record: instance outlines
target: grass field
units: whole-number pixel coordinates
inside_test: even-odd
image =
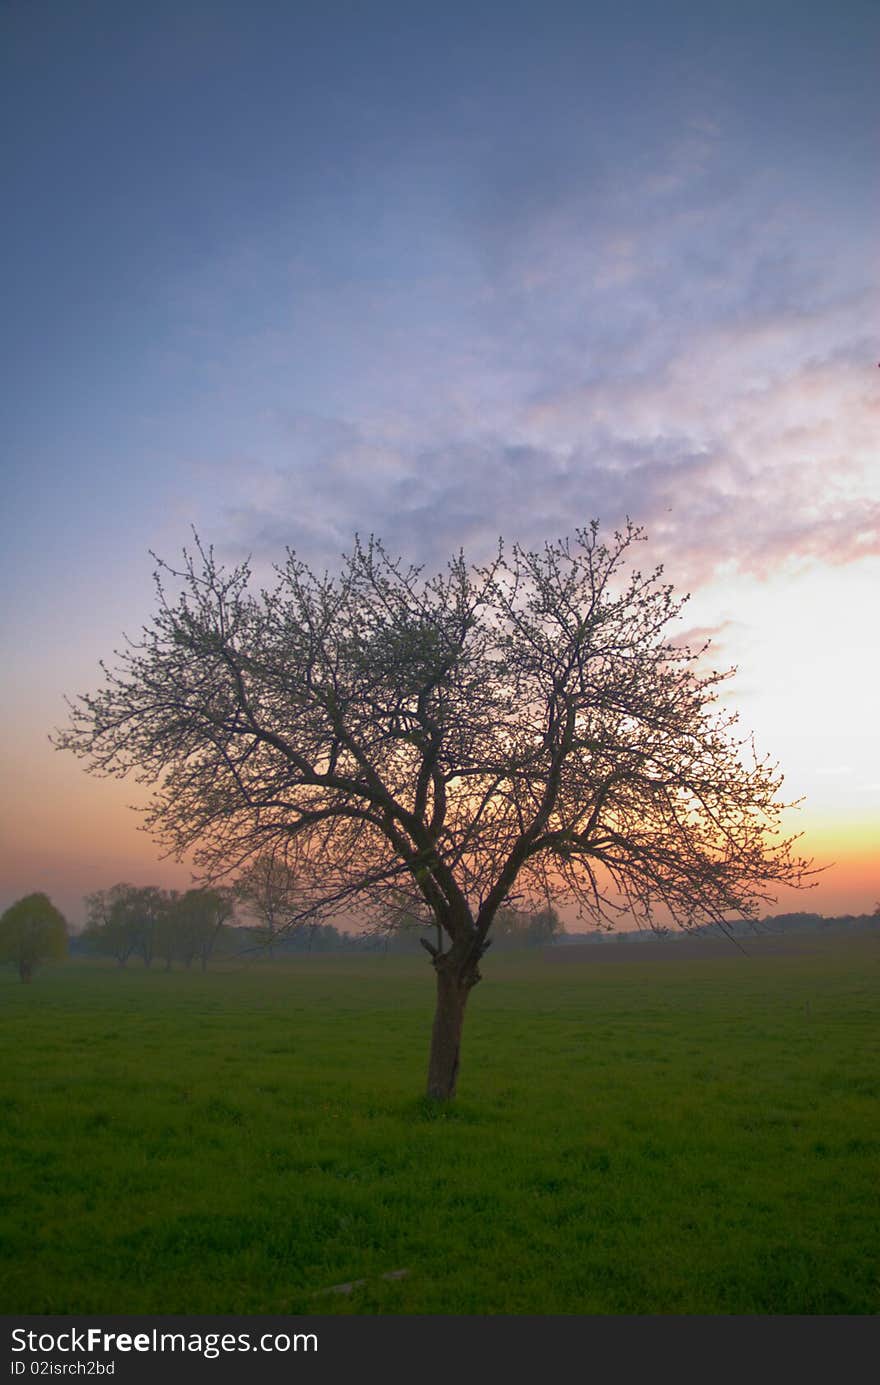
[[[863,1314],[880,1312],[880,947],[875,939],[859,938],[768,956],[605,962],[491,955],[467,1016],[459,1099],[449,1110],[422,1101],[433,994],[427,960],[338,956],[188,974],[74,963],[38,974],[30,988],[0,972],[3,1044],[0,1310],[8,1313]],[[363,1279],[350,1293],[327,1292],[331,1286]]]

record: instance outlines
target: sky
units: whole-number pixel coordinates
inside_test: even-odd
[[[742,0],[406,4],[204,0],[0,0],[0,120],[3,176],[0,454],[3,498],[0,906],[42,889],[78,924],[84,894],[119,881],[186,885],[189,868],[162,860],[127,805],[145,801],[138,786],[94,779],[47,738],[66,718],[64,698],[98,686],[98,662],[151,618],[153,550],[174,560],[195,527],[223,558],[266,569],[291,546],[312,565],[334,567],[358,530],[434,572],[459,548],[479,562],[504,538],[538,546],[596,518],[610,531],[628,515],[647,529],[649,556],[689,599],[686,628],[712,636],[715,662],[739,668],[727,699],[785,774],[784,797],[803,801],[786,821],[825,870],[810,893],[782,891],[776,909],[864,913],[880,898],[880,658],[876,609],[880,578],[880,428],[877,84],[880,10],[874,1]]]

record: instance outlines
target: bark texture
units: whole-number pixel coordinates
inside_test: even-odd
[[[436,956],[434,963],[437,979],[437,994],[430,1053],[427,1090],[428,1097],[440,1101],[450,1101],[455,1095],[460,1062],[461,1035],[467,999],[471,990],[480,980],[480,974],[476,964],[456,962],[451,954]]]

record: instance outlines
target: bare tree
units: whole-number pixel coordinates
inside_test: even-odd
[[[275,843],[252,859],[232,887],[235,899],[242,903],[249,915],[256,920],[259,942],[272,958],[276,942],[299,925],[298,914],[300,894],[296,876],[283,849],[283,843]],[[310,925],[310,945],[316,923],[313,919]]]
[[[178,572],[160,563],[156,577],[159,607],[152,624],[120,654],[100,691],[72,702],[70,725],[54,742],[84,758],[91,772],[120,776],[132,772],[155,789],[146,824],[171,851],[192,852],[206,879],[219,880],[270,849],[283,849],[301,883],[299,921],[349,908],[357,897],[376,907],[406,886],[436,923],[438,941],[425,940],[436,973],[437,999],[428,1070],[428,1093],[442,1100],[455,1094],[464,1010],[499,907],[539,908],[566,900],[597,923],[628,913],[646,927],[670,920],[684,927],[754,915],[776,883],[803,884],[811,869],[780,831],[780,777],[716,701],[726,673],[701,672],[700,651],[670,643],[670,626],[682,608],[658,570],[646,575],[626,565],[641,532],[630,525],[606,545],[596,523],[537,552],[501,546],[490,565],[470,569],[460,553],[433,579],[389,556],[377,540],[356,544],[337,577],[315,575],[290,551],[272,589],[251,594],[249,564],[226,571],[200,543]]]

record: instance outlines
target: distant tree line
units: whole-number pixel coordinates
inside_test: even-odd
[[[737,920],[726,925],[729,932],[736,936],[746,936],[758,933],[777,934],[815,932],[873,931],[880,923],[880,905],[873,914],[853,915],[849,914],[830,917],[815,913],[801,911],[767,916],[757,921]],[[714,931],[712,927],[704,927],[693,931],[710,934]]]
[[[63,959],[69,953],[109,956],[124,968],[133,957],[146,967],[199,966],[203,971],[216,956],[266,957],[270,960],[305,953],[417,953],[434,925],[417,903],[402,892],[359,932],[349,932],[319,921],[301,907],[294,876],[287,866],[259,856],[230,887],[194,888],[184,892],[122,883],[86,896],[87,923],[83,932],[69,936],[66,921],[45,893],[33,893],[18,900],[0,916],[0,961],[13,964],[22,982],[30,983],[39,964]],[[541,910],[500,909],[495,926],[495,945],[501,948],[538,948],[560,941],[635,941],[655,934],[623,933],[567,934],[556,910],[550,906]],[[830,916],[801,911],[727,923],[727,931],[732,935],[873,932],[880,930],[880,901],[871,914]],[[712,925],[690,931],[712,935]]]
[[[122,882],[86,896],[87,924],[74,943],[74,951],[113,957],[122,969],[134,958],[147,967],[157,964],[170,971],[175,963],[190,968],[197,963],[203,971],[216,955],[265,956],[269,959],[303,953],[417,951],[429,922],[402,906],[370,921],[363,932],[351,933],[298,913],[295,881],[287,868],[261,856],[229,888],[194,888],[184,892]],[[498,923],[497,944],[503,947],[535,947],[552,943],[563,931],[557,911],[550,907],[541,912],[502,910]]]
[[[723,931],[726,936],[737,938],[777,935],[792,935],[808,933],[876,933],[880,928],[880,904],[872,914],[829,916],[802,911],[768,916],[753,920],[730,920],[725,923]],[[684,934],[658,930],[607,931],[597,930],[586,934],[577,932],[566,935],[566,942],[599,944],[609,942],[628,943],[655,942],[658,936],[668,936],[674,944],[681,937],[718,937],[721,932],[717,924],[697,926]]]
[[[134,956],[150,968],[156,961],[169,971],[176,961],[189,969],[196,961],[203,971],[225,941],[234,912],[234,901],[229,889],[193,889],[183,892],[162,889],[156,886],[136,886],[121,882],[108,889],[97,891],[86,897],[87,922],[80,941],[87,950],[112,957],[124,968]]]

